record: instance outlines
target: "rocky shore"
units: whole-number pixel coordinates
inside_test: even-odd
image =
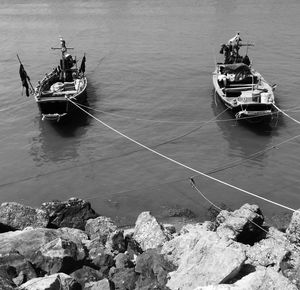
[[[264,217],[258,206],[246,204],[236,211],[223,210],[216,216],[215,220],[202,223],[186,224],[178,231],[174,225],[159,223],[150,212],[142,212],[137,218],[135,225],[132,229],[119,229],[112,219],[97,214],[92,208],[89,202],[75,198],[64,202],[56,201],[45,203],[38,209],[12,202],[2,203],[0,209],[0,289],[40,290],[45,289],[75,290],[84,289],[90,290],[131,289],[191,290],[270,289],[300,290],[300,212],[295,212],[286,230],[281,231],[273,227],[267,227],[264,222]]]

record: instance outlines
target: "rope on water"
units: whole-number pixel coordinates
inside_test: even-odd
[[[132,142],[145,149],[171,162],[205,177],[219,183],[251,196],[252,196],[278,206],[285,209],[295,212],[296,210],[287,206],[281,204],[268,199],[238,187],[218,179],[208,175],[191,167],[186,165],[167,156],[159,152],[154,150],[143,144],[137,141],[117,130],[109,125],[88,112],[82,108],[76,103],[72,100],[68,99],[71,103],[80,109],[88,115],[106,127],[111,130]]]
[[[102,110],[96,109],[82,104],[78,104],[79,106],[90,110],[108,115],[111,115],[119,118],[130,119],[139,121],[143,121],[155,123],[177,124],[190,124],[207,123],[211,123],[228,122],[237,121],[237,120],[237,118],[232,118],[220,120],[221,119],[217,120],[217,117],[221,115],[219,114],[214,118],[213,119],[208,121],[204,120],[194,121],[177,121],[161,120],[157,120],[142,118],[140,118],[113,113]],[[238,120],[247,120],[252,119],[257,117],[249,116],[247,117],[240,117]],[[268,116],[271,114],[267,113],[266,113],[261,115],[262,116]],[[272,112],[271,115],[279,114],[278,113],[278,112]],[[222,114],[224,111],[220,113]],[[228,110],[228,108],[225,109]]]
[[[300,121],[297,120],[292,117],[283,111],[278,107],[274,104],[273,105],[276,109],[287,117],[289,118],[298,124],[300,124]]]

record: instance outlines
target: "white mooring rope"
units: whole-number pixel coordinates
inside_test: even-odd
[[[300,121],[297,120],[290,116],[286,113],[283,111],[278,107],[274,104],[273,105],[276,109],[287,117],[289,118],[298,124],[300,124]]]
[[[249,195],[265,201],[269,203],[273,204],[290,211],[295,212],[296,210],[287,206],[281,204],[268,199],[248,191],[228,183],[221,180],[208,175],[202,172],[184,164],[158,152],[158,151],[154,150],[147,146],[133,139],[112,127],[96,117],[88,112],[82,108],[76,103],[68,98],[67,99],[67,100],[91,117],[109,129],[134,143],[143,148],[169,161],[196,173],[214,181]]]

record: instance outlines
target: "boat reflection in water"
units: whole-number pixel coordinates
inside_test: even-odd
[[[78,155],[77,150],[84,136],[88,130],[90,121],[90,117],[84,112],[77,108],[75,108],[74,114],[63,119],[59,123],[55,122],[43,122],[40,117],[35,118],[39,128],[39,134],[32,139],[32,144],[30,152],[34,160],[39,166],[47,162],[58,162],[70,160],[75,160]],[[86,102],[85,106],[89,106]]]

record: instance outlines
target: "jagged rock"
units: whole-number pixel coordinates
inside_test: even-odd
[[[92,240],[85,240],[84,243],[85,247],[86,247],[88,252],[88,256],[87,259],[91,261],[97,257],[99,253],[101,254],[105,249],[106,251],[105,246],[102,242],[101,239],[97,238],[96,238]]]
[[[252,244],[257,241],[261,237],[263,232],[257,225],[261,227],[264,221],[264,218],[261,211],[257,205],[253,205],[245,204],[239,209],[233,212],[230,212],[226,210],[221,211],[217,217],[216,221],[219,225],[216,231],[219,236],[225,238],[231,239],[246,244]]]
[[[84,249],[81,245],[65,239],[60,238],[56,238],[41,247],[38,252],[30,258],[32,263],[34,264],[36,268],[40,269],[48,274],[52,274],[60,272],[69,273],[75,269],[79,266],[81,261],[85,258],[85,253]]]
[[[138,274],[136,273],[135,272],[133,268],[118,268],[120,269],[115,269],[111,275],[110,279],[113,283],[114,285],[114,289],[122,290],[133,289],[142,289],[140,288],[135,288],[135,285],[137,280]],[[148,289],[152,289],[154,288],[150,288]]]
[[[165,232],[164,231],[162,225],[159,224],[155,218],[149,213],[151,212],[142,212],[138,217],[136,222],[135,224],[135,228],[133,238],[139,243],[141,247],[144,251],[148,249],[155,248],[159,247],[160,246],[169,239]]]
[[[109,280],[107,279],[103,279],[99,281],[86,283],[84,287],[84,290],[108,290],[113,289],[110,286]]]
[[[29,261],[40,264],[42,259],[38,258],[43,256],[40,251],[44,251],[47,247],[43,247],[48,244],[53,246],[52,251],[53,255],[45,258],[46,260],[51,259],[55,260],[55,253],[56,249],[54,240],[58,241],[59,239],[64,240],[76,247],[76,260],[83,260],[86,254],[80,238],[86,236],[82,231],[75,229],[71,230],[64,228],[58,229],[36,228],[27,228],[22,231],[17,231],[4,233],[0,234],[0,255],[3,255],[12,251],[15,250],[19,252],[22,255]],[[51,247],[48,247],[48,249],[51,253]],[[72,235],[69,233],[73,233]]]
[[[140,273],[139,277],[137,281],[137,289],[166,289],[167,277],[169,272],[173,271],[175,268],[173,264],[169,262],[164,259],[163,255],[159,254],[156,249],[150,249],[138,256],[136,260],[135,272]]]
[[[126,245],[124,236],[122,230],[117,230],[113,232],[109,234],[108,234],[106,243],[105,245],[106,249],[112,252],[120,253],[124,253],[126,250]]]
[[[88,220],[85,227],[85,232],[87,233],[91,240],[92,240],[96,238],[100,238],[103,244],[105,244],[108,236],[111,233],[116,231],[117,227],[111,219],[107,217],[99,216],[99,217]]]
[[[207,233],[206,227],[207,228],[206,224],[186,224],[180,231],[178,236],[164,244],[160,253],[164,254],[167,259],[175,265],[179,266],[180,259],[189,252],[189,249],[193,248],[198,241],[200,237],[205,236]]]
[[[71,198],[68,200],[63,202],[59,201],[47,202],[43,203],[41,207],[42,210],[46,211],[49,216],[49,227],[56,228],[65,227],[76,228],[84,231],[87,220],[95,218],[99,215],[95,213],[95,212],[91,207],[90,203],[81,199],[75,198]]]
[[[103,274],[100,272],[92,268],[87,266],[83,266],[83,267],[77,270],[70,274],[71,278],[72,277],[82,285],[82,287],[91,282],[101,281],[99,280],[103,279]]]
[[[300,210],[298,210],[293,213],[293,214],[290,222],[286,231],[286,233],[290,241],[294,243],[299,243],[300,241]]]
[[[134,267],[134,263],[131,260],[129,255],[124,253],[119,253],[115,258],[115,267],[118,268],[130,268]]]
[[[246,254],[248,258],[246,262],[254,266],[262,266],[266,267],[271,266],[276,270],[280,270],[280,263],[283,258],[293,247],[288,241],[284,234],[274,228],[269,228],[269,232],[267,237],[256,243],[252,246],[247,248]]]
[[[249,274],[240,280],[235,283],[230,285],[220,284],[194,288],[194,290],[271,290],[269,289],[276,290],[297,290],[298,288],[287,279],[273,269],[271,268],[267,268]]]
[[[280,263],[280,267],[283,275],[286,277],[295,284],[300,290],[300,253],[298,247],[295,247],[294,249],[289,252],[285,255]]]
[[[189,231],[164,244],[161,252],[169,260],[178,265],[178,269],[170,274],[170,279],[166,285],[171,289],[183,289],[188,290],[200,286],[225,282],[233,278],[239,271],[246,259],[245,250],[245,246],[239,243],[229,240],[221,239],[215,232],[205,231],[200,225],[189,226]],[[184,231],[188,231],[185,227]]]
[[[16,272],[12,271],[14,273],[11,273],[10,269],[4,269],[1,266],[0,271],[0,289],[10,290],[15,289],[16,284],[13,281],[13,280],[15,277],[15,273]]]
[[[87,259],[93,266],[94,267],[98,268],[103,273],[108,273],[110,266],[111,268],[114,264],[114,260],[113,255],[110,251],[106,249],[102,242],[101,238],[97,238],[93,240],[86,242],[85,245],[86,246],[88,251],[88,255]]]
[[[6,202],[1,204],[0,209],[0,220],[1,228],[6,228],[12,230],[21,230],[29,226],[34,227],[47,227],[49,221],[49,217],[46,211],[39,209],[37,209],[14,202]]]
[[[163,224],[163,226],[164,230],[169,234],[167,235],[172,235],[176,233],[176,227],[174,225],[170,224]]]
[[[126,251],[129,255],[132,261],[133,258],[134,260],[134,256],[141,254],[143,251],[140,245],[133,237],[133,233],[130,235],[126,235],[125,238]]]
[[[0,269],[8,273],[12,273],[12,277],[11,275],[12,280],[17,286],[33,278],[37,277],[36,273],[30,262],[25,259],[26,258],[16,251],[11,251],[11,252],[4,254],[0,256]]]
[[[59,290],[81,290],[82,288],[80,284],[70,276],[63,273],[57,273],[52,275],[39,278],[35,278],[30,280],[24,284],[19,287],[19,290]]]

